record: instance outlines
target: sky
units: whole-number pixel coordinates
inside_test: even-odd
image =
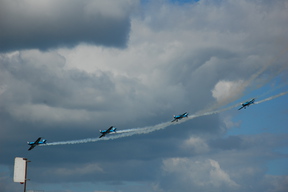
[[[288,190],[288,131],[287,127],[288,83],[288,2],[284,0],[198,0],[120,0],[116,1],[70,0],[24,0],[19,1],[0,0],[0,192],[15,192],[23,189],[23,185],[13,182],[14,157],[24,157],[29,160],[27,190],[51,192],[171,192],[178,191],[237,192],[250,191],[261,192],[283,192]],[[38,146],[29,152],[27,141],[35,141],[39,136],[47,139],[47,146]],[[99,130],[105,130],[111,126],[117,127],[118,133],[99,138]],[[256,97],[256,104],[240,110],[241,103]],[[189,117],[172,124],[173,116],[188,112]]]

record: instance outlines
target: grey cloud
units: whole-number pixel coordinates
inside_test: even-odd
[[[0,51],[3,52],[25,49],[38,49],[45,50],[60,47],[72,47],[82,42],[90,44],[94,44],[106,46],[121,47],[125,47],[127,42],[130,30],[130,14],[135,7],[137,2],[123,0],[115,2],[95,1],[86,0],[84,1],[43,1],[39,2],[31,0],[21,1],[13,1],[1,0],[0,13],[1,14],[0,25],[1,30],[0,35]]]
[[[1,55],[1,82],[5,88],[1,96],[1,100],[2,112],[14,116],[14,118],[25,119],[25,121],[52,122],[60,120],[67,122],[71,121],[75,122],[80,120],[88,122],[97,121],[103,122],[113,118],[111,123],[121,123],[134,121],[136,119],[148,118],[140,115],[147,114],[154,116],[157,112],[146,113],[153,105],[151,104],[145,106],[145,104],[153,99],[153,96],[148,94],[148,100],[139,94],[148,88],[136,79],[98,70],[97,74],[89,73],[75,69],[65,69],[65,59],[57,53],[53,52],[42,53],[37,51],[28,51],[14,54],[10,56]],[[124,112],[119,115],[118,110]],[[134,113],[135,110],[140,112],[138,114]],[[163,94],[158,96],[164,97]],[[160,107],[164,104],[160,103]]]
[[[209,144],[212,148],[219,149],[219,148],[223,150],[238,150],[244,146],[242,146],[243,140],[241,137],[237,136],[230,136],[228,137],[223,139],[221,138],[217,138],[216,140],[212,140],[210,141],[211,143]]]
[[[73,108],[85,109],[85,110],[101,108],[101,103],[105,102],[105,98],[112,96],[111,92],[115,89],[114,84],[108,74],[103,73],[99,70],[98,76],[77,70],[66,70],[62,67],[65,65],[65,60],[62,60],[61,56],[52,53],[44,54],[42,59],[30,60],[24,57],[29,57],[29,53],[22,53],[11,58],[5,57],[1,57],[1,67],[3,75],[6,75],[2,82],[8,87],[3,95],[3,99],[21,103],[44,104],[52,107]],[[101,97],[104,99],[97,101],[97,97]],[[21,98],[16,92],[21,92]],[[46,59],[48,59],[50,63],[46,63]],[[61,65],[55,65],[58,61]]]
[[[19,184],[17,185],[14,184],[16,183],[13,183],[10,177],[6,176],[4,176],[4,172],[2,172],[2,174],[0,176],[0,189],[3,191],[17,192],[18,191],[23,190],[23,186]]]

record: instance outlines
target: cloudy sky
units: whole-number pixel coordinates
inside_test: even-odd
[[[27,189],[49,192],[171,192],[177,191],[240,192],[246,191],[265,192],[283,192],[288,190],[288,132],[287,128],[288,84],[288,2],[284,0],[198,0],[119,0],[115,1],[71,0],[0,0],[0,192],[15,192],[23,189],[23,185],[13,182],[14,157],[26,157],[29,161]],[[40,137],[46,138],[48,143],[80,140],[99,137],[99,130],[109,128],[112,124],[120,131],[138,129],[132,133],[109,135],[99,141],[76,144],[40,146],[28,152],[27,141],[33,141]],[[188,111],[191,117],[171,125],[172,116]],[[239,111],[240,103],[255,97],[258,104]]]

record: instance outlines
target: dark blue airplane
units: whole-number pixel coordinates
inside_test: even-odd
[[[174,114],[174,119],[170,122],[175,122],[173,121],[179,122],[177,121],[185,117],[188,117],[188,113],[186,112],[180,115],[175,116]]]
[[[237,110],[241,110],[242,108],[246,109],[246,107],[252,105],[250,104],[254,104],[255,100],[255,98],[254,98],[249,101],[244,102],[246,103],[242,103],[242,107],[241,107]]]
[[[101,131],[100,129],[100,133],[103,134],[98,138],[100,138],[106,135],[107,134],[112,133],[116,133],[116,129],[118,128],[116,128],[112,126],[106,130]]]
[[[40,144],[46,144],[46,139],[41,140],[41,137],[40,137],[34,142],[28,142],[27,141],[28,145],[32,146],[27,150],[31,150],[35,147]]]

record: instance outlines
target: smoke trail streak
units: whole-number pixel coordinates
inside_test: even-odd
[[[284,92],[274,96],[272,96],[263,100],[256,102],[254,103],[256,104],[260,104],[260,103],[268,101],[276,98],[282,96],[286,94],[288,94],[288,90],[287,92]]]
[[[98,138],[90,138],[78,140],[65,141],[59,142],[47,143],[46,145],[42,145],[40,146],[57,145],[76,144],[95,142],[103,140],[112,140],[125,137],[142,134],[146,134],[159,130],[164,129],[171,125],[174,125],[183,123],[187,121],[198,117],[210,115],[219,113],[225,111],[229,110],[238,106],[238,104],[233,106],[232,106],[222,109],[216,111],[206,112],[205,113],[188,116],[188,118],[181,119],[180,121],[172,123],[170,121],[168,122],[161,123],[153,126],[149,126],[140,128],[127,129],[125,130],[117,131],[118,135],[112,135],[108,137]]]
[[[138,130],[136,128],[132,128],[132,129],[119,130],[119,132],[117,129],[117,133],[124,133],[136,131]]]
[[[140,128],[136,128],[128,129],[117,131],[118,134],[114,134],[109,136],[110,137],[96,138],[89,138],[77,140],[65,141],[56,142],[48,143],[44,145],[39,145],[41,146],[60,145],[73,144],[77,144],[95,142],[106,140],[112,140],[125,137],[142,134],[146,134],[159,130],[167,128],[169,126],[183,123],[189,120],[191,120],[198,117],[216,114],[235,108],[242,104],[237,104],[232,106],[221,109],[214,111],[208,111],[201,113],[195,114],[182,119],[177,122],[170,122],[170,121],[151,126],[144,127]],[[259,104],[276,98],[282,96],[286,94],[288,94],[288,91],[287,91],[274,96],[272,96],[263,100],[256,102],[255,103],[255,104]]]

